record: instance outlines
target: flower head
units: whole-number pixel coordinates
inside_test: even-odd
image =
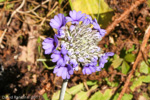
[[[102,38],[105,34],[106,31],[105,30],[100,28],[99,24],[98,24],[96,19],[92,20],[92,18],[88,15],[82,13],[81,11],[77,12],[74,10],[69,12],[70,17],[64,17],[64,15],[60,14],[56,15],[50,22],[50,24],[53,28],[57,29],[57,34],[54,39],[49,38],[43,42],[43,49],[44,47],[46,53],[48,54],[52,52],[51,59],[52,57],[52,62],[56,62],[56,67],[54,68],[54,72],[57,76],[61,76],[64,79],[69,79],[70,77],[70,75],[72,75],[74,70],[78,70],[79,65],[84,68],[82,70],[83,74],[90,74],[94,72],[99,71],[103,68],[105,63],[107,62],[107,58],[114,55],[115,54],[110,52],[108,53],[103,53],[102,49],[96,45],[98,44],[98,43]],[[66,25],[66,22],[70,22],[73,24],[70,26]],[[62,38],[59,40],[59,47],[58,44],[58,42],[55,41],[57,40],[56,36],[59,38]],[[93,24],[93,28],[92,29],[91,24]],[[57,46],[53,45],[57,43]],[[58,47],[57,51],[56,48],[58,46]]]

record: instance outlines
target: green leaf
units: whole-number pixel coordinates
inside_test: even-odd
[[[150,83],[150,75],[146,76],[143,76],[142,81],[142,82],[149,83]],[[142,76],[141,75],[141,77],[142,77]]]
[[[110,100],[110,99],[112,95],[112,89],[108,89],[103,93],[101,93],[100,91],[96,92],[94,95],[93,94],[89,100]]]
[[[121,100],[132,100],[133,96],[134,95],[128,94],[124,94]]]
[[[96,92],[94,95],[93,94],[89,100],[102,100],[102,96],[103,96],[101,92],[100,91]]]
[[[136,87],[137,87],[141,85],[142,85],[142,80],[141,79],[138,79],[134,80],[134,81],[131,87],[129,88],[133,91],[134,91]]]
[[[69,89],[68,90],[69,93],[74,95],[78,92],[82,90],[84,88],[83,83],[79,83],[81,84],[74,86]]]
[[[87,85],[92,86],[97,84],[97,81],[87,81],[87,83],[86,81]]]
[[[131,48],[126,52],[129,53],[135,50],[135,45],[132,45],[132,48]]]
[[[89,14],[98,14],[100,11],[100,13],[104,13],[112,11],[114,11],[110,8],[109,7],[104,0],[75,0],[69,0],[71,5],[72,10],[81,11],[84,13]],[[99,2],[100,1],[100,7],[99,4],[98,6]],[[83,5],[84,3],[84,7]]]
[[[6,10],[8,10],[14,7],[14,4],[12,3],[6,5]]]
[[[0,3],[3,2],[7,1],[5,0],[0,0]]]
[[[130,68],[130,67],[126,61],[123,61],[122,68],[122,72],[123,74],[127,74]]]
[[[88,92],[81,91],[75,95],[75,100],[87,100],[88,98]]]
[[[120,66],[123,60],[122,58],[115,58],[117,59],[113,60],[112,65],[115,69],[116,68]]]
[[[133,54],[128,54],[123,58],[128,62],[134,62],[135,60],[135,55]]]
[[[148,74],[149,70],[149,68],[147,64],[143,61],[142,61],[140,65],[140,72],[143,73]]]
[[[103,99],[101,100],[110,100],[112,94],[112,90],[111,89],[107,89],[104,94],[103,97]]]
[[[59,100],[60,90],[56,92],[55,92],[52,97],[52,100]],[[66,92],[65,95],[64,100],[72,100],[72,96]]]
[[[150,0],[148,0],[148,7],[150,7]]]
[[[44,100],[49,100],[46,92],[45,94],[44,92],[43,96]]]
[[[61,5],[63,1],[64,0],[59,0],[59,4]]]
[[[119,93],[116,93],[113,99],[113,100],[117,100],[118,96],[119,98]]]
[[[105,78],[106,81],[109,86],[114,87],[118,86],[118,82],[111,82],[107,79],[109,78]]]
[[[89,91],[91,91],[95,90],[98,86],[99,85],[95,85],[91,87]]]

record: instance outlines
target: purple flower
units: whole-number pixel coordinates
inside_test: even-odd
[[[66,24],[66,19],[63,14],[57,14],[59,15],[55,15],[53,20],[52,18],[50,21],[50,25],[53,29],[54,28],[58,30],[63,26]]]
[[[87,25],[92,23],[92,19],[91,16],[87,15],[86,14],[84,21],[83,19],[83,24]]]
[[[54,36],[54,39],[50,38],[46,38],[42,43],[43,47],[44,50],[45,48],[45,54],[48,54],[52,53],[55,49],[56,51],[56,49],[58,46],[58,40],[56,36]]]
[[[79,24],[79,22],[83,20],[85,18],[84,13],[83,15],[81,11],[77,12],[74,10],[69,12],[70,17],[66,17],[68,23],[69,22],[71,21],[73,25],[74,24]]]
[[[106,53],[102,56],[101,57],[99,61],[99,66],[97,66],[97,71],[100,71],[102,67],[103,68],[105,64],[106,63],[108,62],[107,58],[108,60],[108,56],[113,56],[115,54],[113,52],[109,52],[107,53]]]
[[[78,64],[76,60],[75,59],[71,59],[70,62],[71,67],[72,66],[74,70],[78,70]]]
[[[65,36],[64,29],[66,27],[64,27],[66,23],[66,19],[63,14],[59,14],[55,16],[54,15],[54,19],[51,19],[50,22],[50,26],[53,28],[57,29],[58,34],[57,35],[58,38],[63,38]]]
[[[99,33],[99,35],[103,37],[105,35],[106,31],[106,30],[100,28],[99,24],[98,24],[96,19],[94,19],[92,23],[93,24],[93,28],[97,30]]]
[[[87,64],[89,65],[84,66],[82,70],[83,74],[93,74],[91,73],[96,72],[96,67],[93,65]]]
[[[71,77],[69,76],[73,74],[73,68],[68,64],[65,66],[56,66],[54,69],[53,73],[54,73],[58,76],[60,76],[64,79],[69,79]]]
[[[67,54],[68,51],[64,48],[66,47],[63,47],[62,46],[61,51],[56,50],[51,56],[52,60],[52,62],[57,62],[57,66],[65,66],[67,61],[69,61],[69,58]]]

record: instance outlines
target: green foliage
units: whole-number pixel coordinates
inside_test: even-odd
[[[124,59],[128,62],[134,62],[135,59],[135,55],[133,54],[129,54],[125,55]]]
[[[40,56],[41,50],[41,45],[38,45],[38,52]],[[38,43],[40,44],[41,43],[41,39],[42,38],[38,37],[37,42]]]
[[[122,68],[122,72],[123,74],[127,74],[130,68],[130,67],[126,61],[123,61]]]
[[[97,81],[88,81],[86,82],[88,86],[92,86],[97,84]]]
[[[7,4],[5,9],[8,10],[14,7],[14,4],[12,3],[8,3],[10,4]]]
[[[148,7],[150,7],[150,0],[148,0]]]
[[[43,96],[44,100],[49,100],[46,92],[45,94],[44,92]]]
[[[69,0],[71,5],[71,8],[76,10],[77,11],[82,11],[83,13],[90,14],[92,14],[104,13],[112,11],[114,11],[110,8],[109,7],[105,2],[104,0],[100,0],[100,3],[99,0]],[[101,3],[100,4],[100,5],[97,4]],[[84,4],[84,6],[80,6],[83,5]]]
[[[0,0],[0,3],[3,2],[7,1],[5,0]]]
[[[124,94],[121,100],[132,100],[133,96],[134,95],[128,94]]]
[[[63,1],[64,0],[59,0],[59,4],[61,5]]]
[[[111,98],[112,94],[112,90],[111,89],[107,89],[104,93],[101,93],[100,91],[96,92],[94,95],[93,94],[89,100],[109,100]]]
[[[80,91],[80,92],[76,94],[76,100],[87,100],[88,96],[88,92]]]
[[[140,65],[140,72],[143,73],[148,74],[149,72],[149,68],[147,64],[146,65],[145,61],[142,61]]]
[[[116,68],[119,67],[122,63],[123,59],[121,58],[117,58],[113,60],[112,65],[115,69]]]
[[[146,75],[148,76],[144,75],[139,77],[135,79],[134,80],[132,86],[129,88],[133,91],[138,87],[142,85],[142,82],[149,83],[150,81],[150,75]]]
[[[52,100],[59,100],[60,90],[56,92],[55,92],[52,97]],[[71,95],[66,92],[65,95],[64,100],[71,100],[72,99],[72,95]]]
[[[109,78],[105,78],[106,81],[109,86],[113,87],[117,87],[119,83],[117,82],[111,82],[107,79]]]
[[[126,51],[126,53],[130,53],[135,50],[135,45],[132,45],[132,49],[131,47],[130,49]]]
[[[81,83],[69,89],[68,90],[69,93],[74,95],[78,92],[82,90],[84,86],[83,87],[83,83]]]
[[[132,94],[127,94],[125,93],[122,98],[121,100],[132,100],[133,96]],[[117,100],[118,96],[119,98],[119,93],[116,93],[116,94],[113,99],[113,100]]]

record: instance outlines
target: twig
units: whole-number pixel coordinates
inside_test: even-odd
[[[68,79],[64,79],[66,80],[63,80],[63,82],[60,95],[59,100],[64,100],[65,93],[68,81]]]
[[[143,41],[141,45],[140,50],[137,57],[135,62],[129,75],[127,78],[127,79],[123,88],[117,100],[121,100],[122,97],[128,87],[130,80],[136,68],[136,66],[137,66],[139,61],[142,57],[142,51],[144,51],[145,47],[150,35],[150,25],[149,25],[144,35]]]
[[[18,11],[18,12],[23,14],[33,12],[41,6],[41,5],[36,6],[34,9],[27,11]],[[48,1],[49,3],[49,0],[45,0],[47,1],[42,2],[42,6],[43,5],[47,3]]]
[[[23,0],[20,6],[12,13],[10,18],[8,22],[7,21],[7,26],[9,26],[13,17],[24,5],[26,0]],[[0,38],[0,45],[2,41],[4,36],[7,31],[7,28],[6,28]]]
[[[127,18],[126,17],[130,14],[131,10],[132,12],[134,8],[135,8],[145,1],[146,0],[138,0],[133,4],[132,4],[130,8],[125,11],[119,18],[115,19],[115,21],[110,25],[106,28],[106,33],[104,37],[103,38],[109,34],[115,27],[115,26],[123,20]]]
[[[87,91],[89,90],[89,89],[86,82],[83,82],[84,85]]]

